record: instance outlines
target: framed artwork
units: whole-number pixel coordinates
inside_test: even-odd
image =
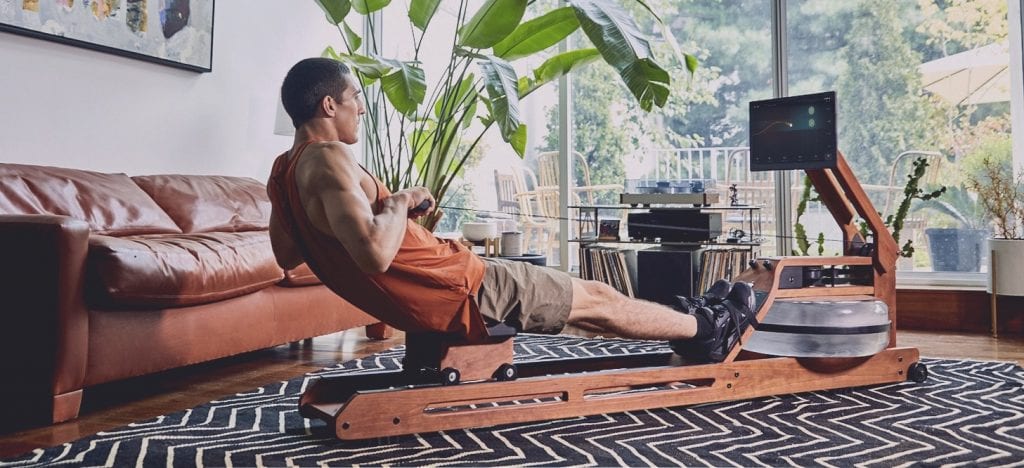
[[[200,72],[212,71],[212,53],[215,0],[0,0],[0,30],[73,45]]]

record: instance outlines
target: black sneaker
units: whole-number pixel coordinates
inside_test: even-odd
[[[723,361],[738,341],[746,328],[752,324],[756,324],[756,318],[753,311],[754,303],[754,293],[750,285],[746,283],[736,283],[722,303],[709,306],[693,308],[690,313],[694,315],[701,315],[713,324],[714,328],[711,336],[701,339],[673,340],[669,342],[670,347],[679,355],[691,361],[702,363]]]
[[[738,282],[733,285],[724,302],[730,302],[737,306],[743,306],[753,314],[756,310],[756,295],[750,283]]]
[[[729,328],[729,315],[721,305],[714,307],[693,307],[686,313],[697,316],[696,320],[706,320],[714,325],[712,335],[701,339],[696,338],[675,340],[670,340],[668,344],[674,352],[689,361],[697,363],[713,362],[712,351],[721,347],[720,345],[723,341],[723,331]]]
[[[687,298],[683,296],[676,296],[681,306],[681,310],[685,312],[690,313],[697,308],[718,304],[725,300],[732,287],[732,283],[724,279],[719,279],[701,296]]]

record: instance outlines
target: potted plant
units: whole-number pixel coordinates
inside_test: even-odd
[[[962,185],[948,187],[942,199],[932,199],[924,201],[915,207],[914,211],[932,211],[946,219],[931,223],[934,227],[925,228],[925,232],[928,242],[933,271],[978,272],[984,255],[985,240],[989,235],[989,222],[984,209],[978,199],[978,195]]]
[[[987,155],[981,159],[978,169],[967,175],[967,187],[977,193],[982,206],[991,219],[994,231],[993,237],[989,239],[990,263],[988,291],[992,292],[995,285],[998,294],[1019,296],[1024,294],[1024,252],[1024,228],[1020,225],[1024,219],[1024,173],[1014,177],[1012,164],[1009,157]],[[996,280],[994,286],[992,281],[993,276]]]
[[[665,105],[671,89],[670,73],[655,61],[647,34],[641,31],[631,14],[619,2],[637,5],[660,25],[664,39],[674,48],[676,59],[692,73],[698,65],[695,57],[680,52],[671,34],[645,0],[569,0],[524,22],[527,5],[536,2],[525,0],[485,0],[475,12],[470,10],[470,0],[411,0],[399,3],[407,5],[408,29],[401,32],[412,38],[412,53],[405,57],[384,57],[380,39],[361,37],[352,26],[366,25],[372,36],[382,27],[379,12],[391,4],[391,0],[316,0],[331,23],[337,25],[344,43],[344,52],[328,46],[323,55],[345,62],[354,70],[367,102],[366,125],[369,135],[366,141],[372,155],[369,168],[393,191],[412,186],[426,186],[441,204],[452,183],[486,132],[493,126],[521,158],[526,150],[526,127],[520,120],[519,100],[580,66],[602,59],[614,68],[640,105],[646,111]],[[554,54],[530,73],[519,77],[511,63],[553,48],[576,30],[582,30],[591,46]],[[440,7],[456,13],[455,39],[443,44],[436,40],[424,45],[426,33]],[[439,48],[451,50],[441,75],[428,81],[422,65],[421,50],[437,54]],[[423,219],[424,225],[433,230],[441,210]],[[346,20],[354,10],[356,19]],[[437,84],[428,91],[428,82]]]
[[[907,239],[901,246],[900,236],[904,226],[904,222],[914,200],[920,200],[924,202],[934,200],[946,193],[947,187],[927,191],[919,186],[929,166],[928,160],[923,157],[917,157],[913,163],[913,169],[907,176],[907,181],[904,187],[903,196],[895,213],[885,217],[884,223],[890,230],[900,249],[899,256],[903,258],[911,258],[915,251],[912,239]],[[794,231],[797,248],[792,251],[792,255],[809,256],[812,244],[808,237],[805,226],[801,222],[801,217],[805,214],[808,202],[821,201],[815,190],[809,177],[805,175],[801,197],[797,206]],[[858,223],[861,237],[865,240],[871,240],[872,235],[865,220],[859,218]],[[824,233],[819,233],[814,243],[817,249],[817,255],[824,255],[825,238]]]

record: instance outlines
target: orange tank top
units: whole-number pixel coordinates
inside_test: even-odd
[[[361,270],[338,239],[322,232],[312,225],[300,200],[295,174],[297,162],[311,141],[300,145],[292,157],[286,152],[275,160],[268,184],[268,192],[274,209],[310,268],[329,289],[372,316],[387,324],[408,332],[445,332],[475,338],[486,336],[486,330],[474,298],[482,282],[485,265],[476,255],[457,242],[440,239],[412,220],[408,220],[405,234],[397,254],[386,272],[378,274],[367,274]],[[372,208],[375,213],[379,212],[381,202],[391,194],[380,180],[370,174],[377,187],[377,194]]]

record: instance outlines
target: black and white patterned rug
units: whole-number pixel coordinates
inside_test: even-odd
[[[746,401],[624,413],[400,437],[352,443],[334,440],[323,422],[306,420],[297,413],[297,400],[311,377],[277,383],[187,410],[105,432],[56,447],[36,450],[16,459],[0,460],[0,466],[72,465],[143,466],[417,465],[528,465],[673,466],[677,465],[748,466],[957,465],[1024,466],[1024,369],[1012,363],[926,359],[931,376],[924,384],[910,383],[772,397]],[[516,342],[517,361],[527,360],[664,351],[662,343],[521,335]],[[333,374],[398,368],[403,352],[400,348],[346,363],[322,372]]]

